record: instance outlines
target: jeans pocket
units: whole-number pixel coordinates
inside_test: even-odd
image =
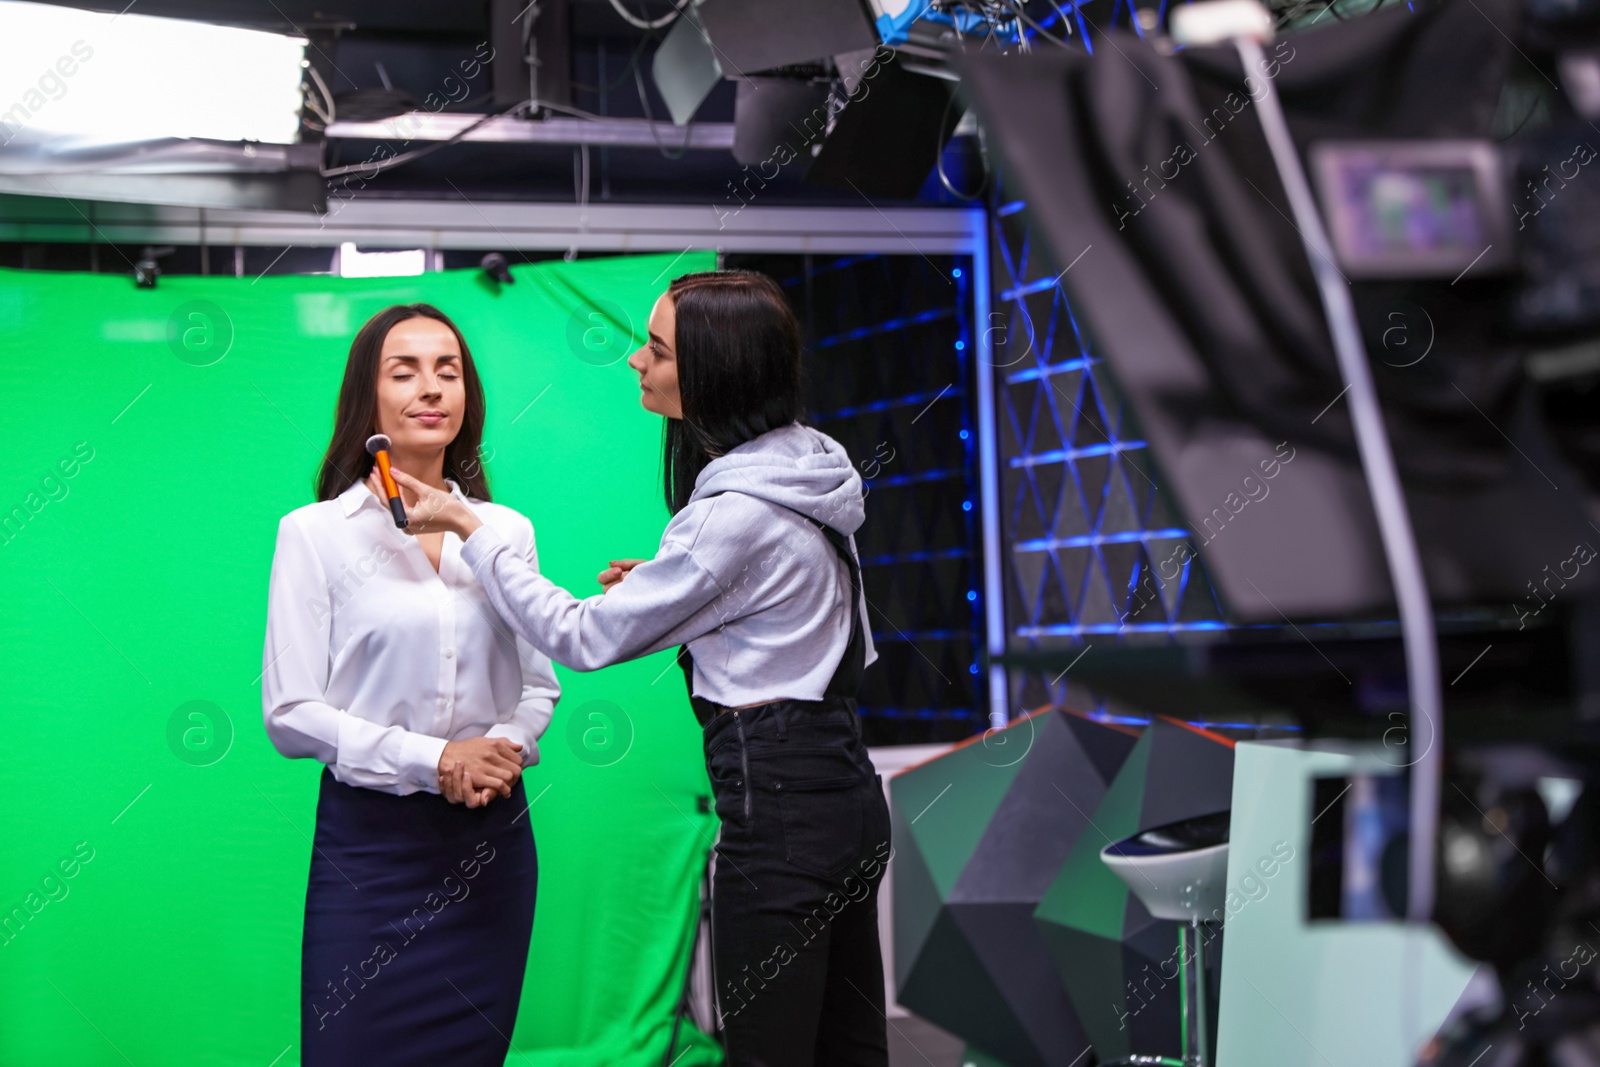
[[[778,790],[786,860],[797,868],[824,878],[834,878],[856,860],[861,851],[864,826],[863,813],[864,786],[860,775],[847,777],[784,782]]]

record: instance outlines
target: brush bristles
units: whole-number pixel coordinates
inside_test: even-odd
[[[386,451],[390,449],[391,445],[391,440],[387,435],[381,434],[374,434],[367,439],[366,443],[366,448],[369,453],[375,456],[379,451]]]

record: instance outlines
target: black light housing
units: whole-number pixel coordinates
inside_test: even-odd
[[[503,254],[496,252],[492,252],[485,255],[480,262],[480,266],[487,278],[498,286],[500,284],[512,284],[516,281],[510,271],[507,258]]]
[[[171,254],[176,250],[169,246],[158,247],[144,246],[139,259],[134,266],[134,277],[137,288],[156,288],[160,272],[158,258]]]

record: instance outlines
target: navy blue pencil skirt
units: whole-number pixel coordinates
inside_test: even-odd
[[[521,778],[510,795],[473,810],[424,791],[403,796],[338,783],[326,767],[322,774],[306,903],[302,949],[302,1062],[305,1067],[348,1067],[353,1064],[500,1067],[508,1052],[525,973],[535,905],[538,862]]]

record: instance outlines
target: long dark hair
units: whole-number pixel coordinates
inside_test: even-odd
[[[766,274],[745,270],[720,270],[687,274],[674,279],[667,290],[675,311],[675,352],[683,419],[665,418],[662,460],[664,494],[669,511],[675,514],[685,506],[699,474],[713,457],[771,430],[801,420],[804,416],[800,326],[780,286]]]
[[[368,320],[353,339],[338,398],[334,430],[316,482],[316,496],[319,501],[332,499],[369,474],[375,461],[364,447],[376,420],[377,375],[383,343],[394,324],[421,316],[441,322],[451,330],[460,346],[465,404],[460,431],[444,451],[443,476],[453,479],[467,496],[484,501],[491,500],[488,480],[479,456],[486,413],[484,392],[466,341],[452,320],[437,308],[425,303],[390,306]]]

